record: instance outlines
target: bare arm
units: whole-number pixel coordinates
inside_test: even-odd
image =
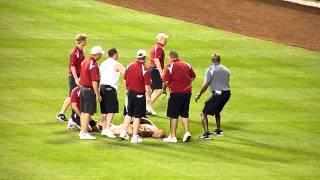
[[[71,103],[71,107],[74,112],[80,117],[81,113],[79,107],[78,109],[77,103]]]
[[[79,79],[76,72],[76,68],[73,66],[71,66],[71,69],[70,67],[72,75],[75,80],[75,82],[78,86],[79,84]]]
[[[125,74],[125,70],[126,70],[124,66],[122,64],[118,63],[117,63],[114,68],[115,71],[118,72],[119,72],[124,75]]]
[[[98,90],[99,86],[97,81],[92,81],[92,85],[95,93],[97,102],[100,102],[101,100],[101,98]]]
[[[151,89],[150,85],[145,85],[146,97],[147,102],[150,101],[151,97]]]
[[[209,85],[210,84],[205,83],[207,84],[204,84],[200,90],[200,91],[197,95],[195,99],[196,102],[200,99],[201,95],[206,91]]]
[[[169,82],[168,81],[164,81],[166,82],[163,82],[163,92],[166,92],[166,90],[168,86]]]

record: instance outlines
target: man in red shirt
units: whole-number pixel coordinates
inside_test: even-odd
[[[70,95],[71,101],[71,109],[72,107],[71,120],[70,118],[68,124],[67,128],[71,130],[78,126],[79,130],[81,126],[80,118],[81,114],[80,109],[80,86],[76,86],[72,91]],[[97,123],[97,122],[92,119],[89,122],[89,127],[90,131],[99,131],[100,128],[99,127]]]
[[[150,102],[147,102],[147,113],[152,115],[156,115],[156,112],[153,111],[152,106],[152,105],[162,93],[162,89],[163,85],[161,77],[163,76],[163,72],[165,56],[164,48],[166,44],[169,37],[169,36],[163,33],[159,33],[156,37],[157,41],[157,44],[152,47],[150,54],[150,68],[152,83],[151,85],[152,93]]]
[[[84,34],[77,34],[75,39],[76,41],[76,46],[71,50],[69,64],[68,68],[69,70],[68,79],[69,77],[69,96],[71,92],[78,84],[79,86],[79,81],[81,66],[81,64],[84,59],[85,58],[83,49],[86,44],[87,36]],[[64,114],[70,103],[70,97],[68,96],[65,100],[61,108],[60,112],[56,115],[57,120],[63,121],[67,121],[67,119],[65,115]]]
[[[125,139],[128,137],[127,133],[127,129],[130,122],[134,117],[133,124],[133,131],[131,141],[131,143],[138,143],[144,141],[138,136],[138,131],[140,124],[140,119],[145,116],[146,106],[146,101],[150,100],[151,89],[150,88],[150,72],[145,65],[146,57],[146,50],[139,50],[137,53],[137,60],[127,66],[124,77],[125,82],[127,90],[127,97],[128,103],[126,109],[128,114],[125,116],[123,129],[120,134],[120,138]]]
[[[169,55],[171,63],[166,66],[163,77],[164,85],[163,91],[166,91],[167,86],[169,86],[170,93],[170,97],[168,101],[167,115],[170,119],[170,128],[171,132],[169,136],[163,139],[164,143],[165,142],[177,143],[176,132],[179,115],[182,119],[183,125],[185,132],[183,139],[183,142],[189,142],[191,139],[191,135],[189,131],[189,108],[192,89],[192,82],[196,77],[195,73],[192,68],[191,65],[179,59],[178,53],[174,51],[170,51]]]
[[[105,53],[101,47],[100,46],[96,46],[91,49],[91,54],[88,59],[84,60],[81,65],[80,83],[81,87],[80,94],[80,100],[81,122],[81,130],[79,134],[81,140],[82,139],[96,139],[96,138],[88,133],[88,125],[92,115],[97,112],[96,111],[96,102],[100,102],[101,98],[98,89],[100,77],[99,69],[97,64],[96,61],[100,60],[101,56]]]

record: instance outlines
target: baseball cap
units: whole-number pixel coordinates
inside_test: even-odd
[[[101,46],[96,46],[92,48],[90,53],[91,55],[100,54],[105,54],[105,53],[102,48]]]
[[[146,51],[142,49],[139,49],[137,52],[137,58],[140,58],[148,56],[147,55]]]
[[[169,37],[170,36],[164,33],[158,33],[156,37],[157,41],[158,40],[162,38],[168,39]]]

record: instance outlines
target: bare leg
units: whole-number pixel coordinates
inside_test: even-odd
[[[91,115],[87,113],[83,113],[83,115],[80,115],[83,117],[81,123],[81,129],[82,133],[88,133],[88,129],[90,118],[91,120]]]
[[[208,124],[208,119],[207,114],[201,113],[201,117],[203,129],[204,129],[205,133],[209,133]]]
[[[101,121],[102,129],[105,129],[106,127],[106,114],[101,114]]]
[[[171,118],[170,121],[170,127],[171,133],[171,137],[176,137],[176,133],[177,127],[178,119],[175,119]]]
[[[219,114],[215,114],[216,123],[218,131],[219,129],[220,131],[220,123],[221,119],[220,112]]]
[[[133,125],[133,131],[132,135],[135,136],[133,135],[138,135],[138,132],[140,124],[140,118],[134,118]]]
[[[155,102],[162,93],[162,89],[156,89],[152,92],[151,97],[150,106]]]
[[[189,132],[189,118],[182,118],[182,123],[185,131],[186,132],[184,133]]]
[[[126,132],[132,118],[133,117],[127,116],[129,115],[126,115],[124,121],[122,128],[124,128],[121,130]]]
[[[60,114],[64,114],[69,106],[71,102],[71,101],[70,97],[67,97],[64,102],[59,113]]]
[[[112,122],[113,116],[114,118],[114,113],[108,113],[106,116],[106,120],[105,127],[106,129],[110,129],[110,126]]]

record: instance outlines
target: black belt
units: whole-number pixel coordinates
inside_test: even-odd
[[[132,90],[128,90],[128,93],[135,95],[145,95],[145,93],[140,93]]]
[[[100,88],[106,89],[107,91],[116,90],[116,89],[109,85],[100,85]]]
[[[90,90],[94,88],[93,87],[83,86],[85,85],[80,85],[81,88],[88,89]]]
[[[218,95],[223,94],[230,93],[230,90],[221,91],[215,90],[216,91],[212,91],[212,93]]]

